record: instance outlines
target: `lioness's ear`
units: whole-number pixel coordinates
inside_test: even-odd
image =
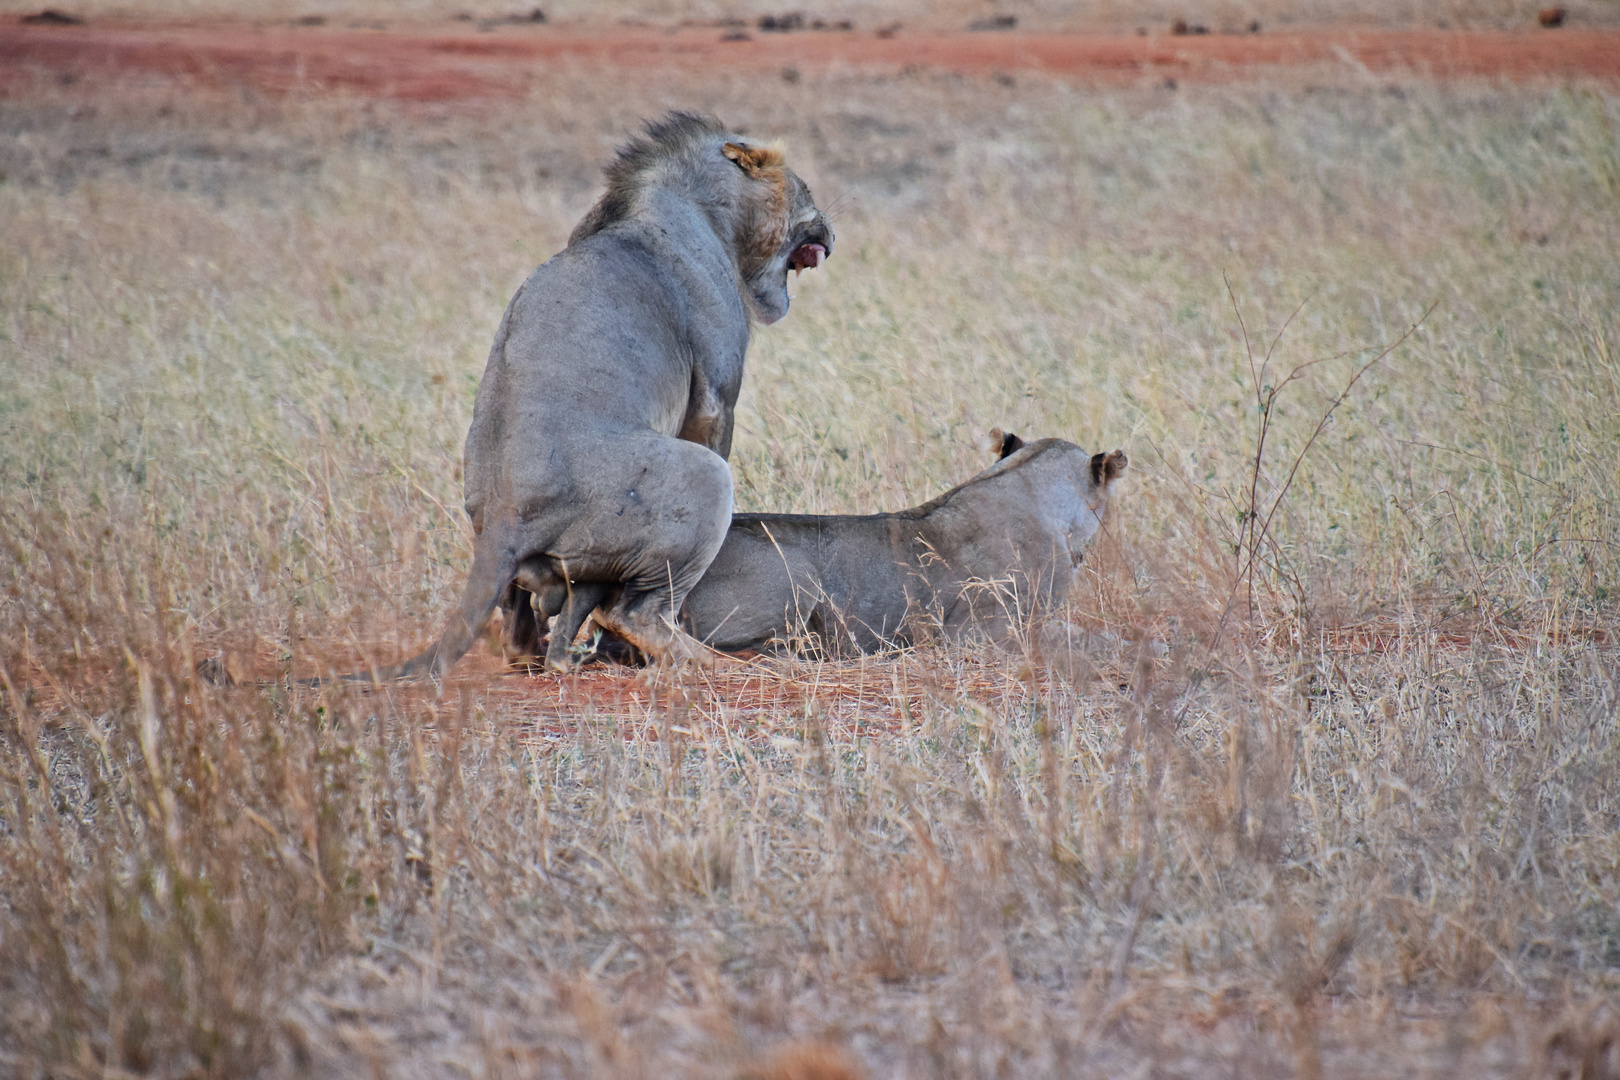
[[[783,153],[775,147],[759,146],[728,142],[721,147],[723,154],[751,177],[756,177],[765,169],[782,165],[784,161]]]
[[[1094,454],[1090,462],[1090,470],[1094,485],[1103,486],[1111,483],[1125,472],[1128,464],[1128,459],[1124,452],[1117,449],[1111,452]]]
[[[1026,443],[1018,436],[1011,432],[1002,434],[998,460],[1008,457],[1023,447]]]

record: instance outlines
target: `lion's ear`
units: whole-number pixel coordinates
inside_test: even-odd
[[[1111,483],[1126,471],[1128,459],[1123,450],[1116,450],[1105,453],[1100,452],[1094,455],[1089,463],[1094,486],[1105,486]]]
[[[782,152],[778,148],[729,142],[723,145],[722,150],[725,157],[733,162],[751,177],[757,177],[765,169],[782,165],[784,160]]]
[[[1008,432],[1002,435],[999,450],[999,459],[1004,459],[1021,449],[1026,443],[1016,434]]]

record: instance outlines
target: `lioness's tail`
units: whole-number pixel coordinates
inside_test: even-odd
[[[383,682],[427,676],[439,678],[467,653],[488,622],[503,592],[515,574],[518,561],[514,530],[492,526],[486,528],[475,543],[473,564],[457,610],[450,617],[436,644],[404,663],[343,676],[341,681]]]

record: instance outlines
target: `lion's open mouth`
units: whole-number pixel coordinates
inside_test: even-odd
[[[804,268],[816,268],[820,266],[827,256],[827,250],[825,246],[819,243],[804,243],[794,250],[790,256],[788,262],[789,267],[797,273],[801,273]]]

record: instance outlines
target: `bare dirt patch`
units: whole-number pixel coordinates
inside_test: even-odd
[[[135,73],[278,93],[327,90],[416,101],[515,96],[531,89],[540,66],[573,60],[626,68],[797,72],[841,68],[878,72],[925,68],[978,76],[1036,72],[1084,83],[1114,85],[1153,80],[1223,82],[1275,75],[1278,71],[1324,65],[1447,79],[1479,77],[1519,81],[1580,78],[1620,79],[1620,32],[1605,30],[1327,30],[1253,34],[1123,36],[1099,34],[978,33],[727,35],[713,27],[538,29],[500,35],[389,30],[109,23],[79,26],[15,25],[0,30],[0,91],[42,73],[69,82]]]

